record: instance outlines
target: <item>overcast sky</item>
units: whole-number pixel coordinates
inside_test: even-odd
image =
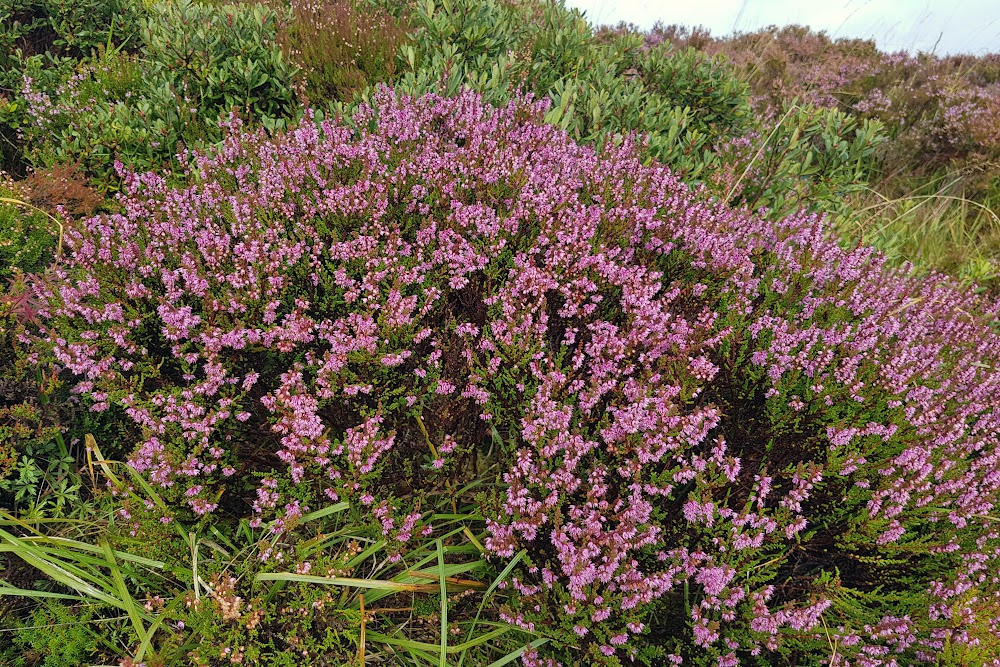
[[[920,50],[942,54],[1000,52],[1000,0],[566,0],[566,5],[583,10],[592,24],[616,24],[623,20],[648,29],[658,20],[666,24],[701,25],[709,29],[714,36],[722,36],[735,31],[750,31],[770,25],[799,24],[826,31],[830,36],[874,38],[882,51]]]

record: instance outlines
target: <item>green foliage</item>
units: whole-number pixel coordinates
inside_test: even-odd
[[[153,89],[172,89],[182,96],[184,104],[193,107],[206,124],[233,110],[256,120],[266,117],[279,118],[289,114],[294,103],[290,83],[294,71],[284,58],[274,38],[279,16],[262,5],[236,5],[204,6],[185,0],[156,3],[141,27],[144,58],[150,63],[143,75],[154,80]]]
[[[872,120],[859,120],[840,111],[791,103],[780,118],[773,117],[757,132],[734,139],[720,148],[720,168],[707,176],[712,189],[733,205],[744,205],[754,209],[765,206],[775,214],[790,214],[801,208],[817,210],[840,217],[850,214],[849,195],[865,191],[877,165],[876,153],[887,139],[880,122]]]
[[[143,4],[138,0],[7,0],[0,9],[0,92],[19,88],[23,59],[35,56],[44,56],[49,59],[70,58],[77,59],[87,57],[98,48],[134,46]]]
[[[35,609],[13,636],[11,644],[9,667],[77,667],[94,662],[101,655],[98,649],[100,625],[96,624],[94,605],[68,606],[53,600],[46,600]]]
[[[65,54],[80,57],[86,56],[96,49],[113,44],[125,46],[133,42],[137,33],[139,19],[143,12],[142,2],[135,0],[44,0],[40,3],[42,12],[48,18],[48,24],[54,34],[52,46]]]
[[[439,89],[454,95],[462,86],[474,89],[495,105],[504,104],[520,91],[532,92],[552,102],[545,120],[562,128],[578,141],[599,144],[606,140],[620,141],[623,136],[635,132],[649,136],[649,155],[666,163],[687,179],[698,180],[715,161],[712,150],[723,137],[738,136],[752,127],[745,87],[729,74],[723,63],[695,52],[671,53],[668,48],[645,50],[641,36],[627,33],[606,43],[598,42],[582,16],[558,3],[519,7],[493,0],[447,0],[441,3],[425,2],[418,4],[412,18],[419,28],[414,45],[402,49],[408,65],[396,87],[414,96]]]
[[[598,145],[636,133],[643,137],[647,157],[664,163],[688,183],[708,185],[711,195],[755,209],[766,206],[776,219],[802,208],[838,215],[844,211],[844,195],[867,184],[885,136],[881,123],[856,119],[844,113],[787,102],[776,114],[759,117],[752,110],[749,89],[722,56],[711,56],[691,48],[675,49],[668,41],[652,44],[641,34],[625,29],[595,34],[578,12],[567,9],[562,3],[504,2],[497,0],[432,0],[418,3],[410,16],[416,30],[413,44],[402,48],[404,68],[396,87],[413,96],[436,90],[452,95],[467,86],[495,105],[502,105],[520,92],[530,92],[552,103],[545,120],[567,131],[577,141]]]
[[[58,228],[52,220],[43,212],[15,202],[21,202],[22,193],[20,189],[0,181],[0,283],[5,284],[11,279],[14,271],[21,271],[29,273],[41,271],[53,258],[57,243]]]
[[[32,413],[27,405],[23,404],[12,410],[6,411],[8,419],[15,419],[17,428],[21,430],[33,424],[43,437],[29,438],[35,442],[20,443],[20,454],[12,474],[0,482],[0,489],[12,499],[11,508],[27,519],[77,514],[81,508],[81,479],[75,468],[75,458],[68,453],[59,433],[53,429],[40,428],[37,414]],[[0,425],[0,433],[13,429],[5,425]]]
[[[284,57],[275,40],[278,23],[286,18],[261,5],[203,5],[184,0],[156,3],[137,22],[136,34],[127,45],[141,51],[133,52],[111,42],[97,45],[89,59],[46,61],[40,55],[24,61],[22,69],[28,80],[19,86],[20,96],[5,103],[0,117],[22,140],[24,159],[36,167],[78,163],[102,191],[116,188],[115,159],[141,170],[176,167],[178,151],[220,139],[219,122],[233,112],[274,129],[295,112],[292,78],[295,70]]]

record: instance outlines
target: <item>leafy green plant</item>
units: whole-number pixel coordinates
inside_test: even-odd
[[[139,20],[143,13],[143,4],[138,0],[7,0],[0,9],[0,92],[15,90],[20,87],[21,66],[26,58],[41,56],[53,59],[67,58],[78,59],[89,57],[98,48],[135,48]]]
[[[73,163],[81,166],[102,193],[118,188],[115,160],[142,169],[169,169],[178,165],[178,154],[185,149],[216,141],[221,137],[219,123],[233,113],[274,128],[296,112],[291,80],[296,69],[286,61],[276,42],[276,32],[281,16],[259,4],[207,6],[183,0],[153,4],[142,16],[133,46],[142,52],[133,53],[108,43],[96,49],[90,58],[56,70],[46,69],[40,61],[27,66],[18,104],[17,132],[23,143],[25,159],[38,168]]]
[[[168,87],[176,91],[186,105],[193,107],[206,125],[214,124],[220,115],[234,111],[252,119],[286,117],[294,106],[291,84],[294,68],[288,64],[276,42],[277,22],[288,19],[259,4],[207,6],[188,0],[155,3],[141,26],[142,52],[150,68],[143,74],[154,79],[156,88]]]
[[[13,632],[10,637],[0,638],[0,657],[7,656],[4,664],[13,667],[77,667],[98,662],[101,656],[101,619],[93,604],[68,605],[56,600],[43,598],[21,624],[6,629]],[[10,646],[5,652],[4,644]]]
[[[853,195],[867,191],[877,165],[877,152],[887,139],[878,121],[859,121],[840,111],[792,103],[779,117],[775,114],[760,130],[729,141],[718,148],[719,167],[706,177],[712,189],[729,205],[769,209],[774,216],[791,214],[800,209],[819,210],[836,218],[849,214]]]
[[[13,499],[13,509],[27,520],[49,516],[64,516],[70,513],[78,513],[82,508],[81,480],[74,466],[75,458],[65,452],[66,448],[56,446],[59,436],[55,434],[51,440],[44,441],[38,446],[29,444],[21,446],[17,463],[11,476],[0,482],[0,489],[10,494]]]

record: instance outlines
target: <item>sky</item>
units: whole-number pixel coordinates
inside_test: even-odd
[[[939,55],[1000,53],[1000,0],[565,0],[567,6],[581,9],[593,24],[616,24],[621,21],[630,22],[642,28],[649,28],[658,20],[665,24],[700,25],[709,29],[713,36],[724,36],[734,31],[747,32],[771,25],[798,24],[825,31],[832,37],[874,38],[880,50],[891,52],[902,50],[933,52]]]

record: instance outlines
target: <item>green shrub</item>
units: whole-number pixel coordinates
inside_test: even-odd
[[[141,20],[138,35],[141,56],[119,49],[99,49],[92,59],[79,62],[54,83],[40,61],[31,63],[19,98],[24,107],[18,126],[28,160],[37,167],[78,162],[103,190],[116,187],[115,160],[139,169],[168,169],[177,165],[177,152],[217,140],[221,136],[218,122],[233,113],[274,128],[294,112],[293,67],[286,62],[275,40],[279,16],[261,5],[231,5],[207,6],[181,0],[156,3]],[[34,74],[49,76],[36,81]]]
[[[597,144],[635,132],[649,136],[649,155],[668,164],[686,178],[697,181],[714,161],[711,150],[723,138],[741,135],[752,127],[746,89],[719,62],[690,50],[676,55],[666,49],[646,50],[638,34],[624,34],[605,44],[597,41],[583,16],[557,2],[538,7],[519,7],[496,0],[447,0],[439,4],[428,2],[418,4],[412,18],[418,29],[414,47],[403,48],[408,65],[396,88],[412,96],[437,90],[454,95],[462,85],[477,91],[493,104],[505,104],[520,90],[550,99],[552,106],[546,119],[580,141]],[[539,12],[528,21],[527,11]]]
[[[6,0],[0,8],[0,92],[9,92],[20,87],[21,64],[25,58],[40,56],[50,59],[79,59],[88,57],[99,48],[137,48],[137,33],[143,10],[142,0]]]
[[[80,61],[99,51],[116,50],[134,51],[138,46],[139,21],[144,12],[142,0],[7,0],[0,4],[0,170],[22,174],[26,165],[21,130],[32,122],[28,109],[30,104],[21,98],[25,76],[31,77],[34,91],[54,91],[73,71]]]
[[[294,105],[291,83],[294,70],[285,60],[275,39],[279,15],[260,4],[207,6],[187,0],[173,0],[153,5],[149,16],[143,22],[140,30],[144,56],[149,66],[143,75],[155,81],[154,89],[166,87],[176,91],[185,106],[193,107],[206,125],[214,125],[220,116],[235,111],[250,119],[279,118],[289,115]]]
[[[731,140],[718,148],[719,166],[706,176],[710,188],[728,203],[756,209],[764,206],[775,215],[790,214],[802,208],[816,210],[841,218],[851,214],[851,196],[866,191],[877,167],[877,151],[888,140],[879,121],[856,119],[840,111],[792,103],[779,118],[775,112],[758,130]]]
[[[512,2],[499,0],[448,0],[418,2],[410,15],[416,30],[413,44],[402,48],[404,66],[396,88],[413,96],[432,91],[453,95],[463,86],[476,90],[494,105],[503,105],[519,91],[532,93],[552,104],[545,118],[583,143],[619,142],[632,132],[641,135],[646,157],[664,163],[688,183],[708,185],[710,195],[755,209],[767,206],[776,220],[802,206],[823,213],[842,214],[845,194],[864,186],[876,162],[875,154],[885,137],[880,123],[857,121],[846,115],[790,102],[773,114],[759,117],[753,112],[748,89],[724,57],[708,56],[692,48],[674,49],[668,40],[653,44],[646,36],[625,28],[595,34],[580,14],[559,3]]]

